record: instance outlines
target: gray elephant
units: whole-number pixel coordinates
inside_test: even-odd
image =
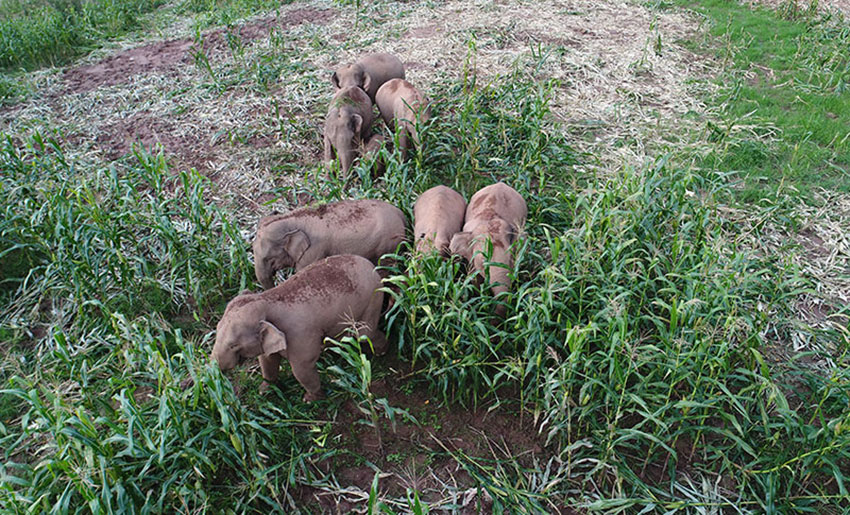
[[[371,135],[369,139],[361,143],[360,157],[361,159],[371,163],[374,176],[380,175],[384,172],[386,167],[385,164],[380,156],[380,150],[386,146],[386,138],[382,135],[376,133]]]
[[[376,102],[382,118],[390,129],[395,130],[399,127],[399,148],[402,158],[406,160],[411,138],[414,144],[418,146],[420,141],[416,127],[417,118],[420,125],[430,120],[430,109],[427,98],[408,82],[402,79],[393,79],[386,82],[378,91],[376,95]]]
[[[324,160],[328,163],[332,161],[335,153],[340,160],[341,167],[344,173],[349,171],[362,143],[370,138],[373,115],[372,101],[364,91],[357,87],[346,87],[338,91],[331,101],[325,121],[324,132]]]
[[[357,328],[358,336],[364,335],[370,338],[376,355],[383,355],[389,346],[385,336],[378,328],[383,296],[381,280],[372,263],[363,257],[351,255],[338,255],[327,258],[304,269],[273,289],[257,294],[243,293],[229,302],[218,325],[212,356],[223,371],[231,369],[244,359],[258,357],[264,381],[262,391],[277,380],[282,358],[288,359],[294,376],[306,391],[303,400],[308,402],[322,398],[320,379],[316,366],[322,350],[324,337],[335,337],[352,326]]]
[[[443,256],[449,256],[449,244],[454,234],[460,232],[463,226],[466,207],[466,202],[462,195],[449,187],[440,185],[429,189],[421,194],[414,205],[414,229],[415,247],[417,251],[424,253],[436,250]]]
[[[379,89],[386,81],[396,78],[405,79],[405,73],[403,64],[397,57],[387,53],[374,53],[363,56],[355,63],[341,67],[335,71],[331,78],[332,82],[337,89],[348,87],[358,87],[364,90],[373,103]]]
[[[509,290],[510,286],[509,270],[513,267],[513,257],[510,251],[511,246],[517,238],[527,216],[527,206],[521,195],[508,185],[500,182],[481,189],[472,196],[466,210],[463,231],[454,235],[450,243],[450,252],[465,258],[483,278],[485,271],[485,253],[489,241],[492,246],[491,263],[499,263],[506,266],[492,265],[487,266],[494,296]],[[499,304],[495,311],[496,315],[503,317],[506,312],[505,305]]]
[[[256,277],[265,289],[273,288],[275,273],[281,269],[294,267],[297,271],[325,257],[338,254],[356,254],[364,257],[377,265],[382,255],[395,252],[398,246],[405,238],[406,219],[401,210],[383,201],[371,199],[342,201],[314,207],[299,208],[288,213],[269,216],[260,220],[256,236],[252,244]]]

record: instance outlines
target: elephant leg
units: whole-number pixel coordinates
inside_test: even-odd
[[[333,150],[331,142],[326,134],[324,137],[324,150],[323,157],[325,162],[328,163],[332,161],[333,157]]]
[[[407,160],[408,149],[410,144],[409,137],[409,128],[406,121],[404,122],[400,129],[399,136],[399,148],[402,160],[403,161]]]
[[[269,383],[272,383],[277,381],[279,375],[281,359],[281,355],[277,353],[273,354],[267,355],[259,355],[259,362],[262,375],[265,381]]]
[[[262,376],[264,380],[260,386],[260,392],[264,393],[269,390],[270,385],[276,383],[279,375],[281,358],[281,354],[273,354],[269,355],[260,355],[259,360]]]
[[[378,329],[378,325],[382,309],[384,293],[379,291],[375,291],[372,296],[367,307],[362,316],[362,321],[366,324],[365,328],[359,331],[358,336],[366,335],[372,343],[375,355],[381,356],[387,352],[389,344],[383,332]]]
[[[293,374],[297,380],[304,388],[306,392],[303,398],[304,402],[309,402],[323,398],[325,397],[321,389],[321,383],[319,374],[316,365],[322,349],[322,342],[320,338],[318,342],[310,342],[316,350],[297,357],[290,356],[290,363]]]

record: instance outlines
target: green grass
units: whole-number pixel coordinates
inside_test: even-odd
[[[409,367],[410,390],[424,388],[444,410],[393,406],[370,390],[384,360],[369,360],[345,337],[319,363],[330,399],[305,406],[296,381],[288,374],[268,397],[256,394],[259,378],[243,369],[225,378],[208,359],[213,329],[227,301],[254,281],[244,237],[255,229],[234,223],[239,213],[211,202],[223,193],[196,171],[170,170],[163,155],[145,148],[114,164],[69,158],[57,141],[36,134],[5,134],[0,149],[0,256],[2,263],[0,345],[0,511],[292,512],[298,505],[301,486],[339,487],[327,460],[339,456],[365,463],[361,448],[330,438],[334,421],[349,401],[379,438],[399,422],[438,425],[444,412],[507,404],[539,429],[547,447],[531,465],[511,456],[480,456],[429,442],[428,456],[450,459],[497,511],[549,511],[567,505],[611,512],[699,511],[775,513],[848,509],[847,477],[850,472],[850,376],[847,334],[837,338],[829,372],[814,371],[804,364],[811,354],[796,354],[788,364],[769,361],[770,345],[789,345],[792,301],[811,287],[791,263],[736,247],[736,230],[717,207],[731,185],[714,167],[683,168],[666,159],[600,176],[576,170],[581,159],[548,109],[558,82],[534,79],[544,57],[519,59],[513,72],[483,84],[473,74],[471,53],[459,76],[433,85],[434,117],[423,129],[423,144],[406,163],[386,152],[387,172],[376,179],[362,162],[347,180],[318,166],[303,171],[302,189],[320,201],[370,197],[386,199],[410,214],[417,193],[442,182],[467,196],[495,180],[505,180],[523,194],[530,210],[525,236],[517,245],[512,292],[494,299],[485,285],[476,285],[461,263],[401,254],[388,279],[399,288],[384,329]],[[378,473],[360,505],[374,510],[426,512],[433,492],[408,491],[395,500],[380,492]],[[209,71],[219,90],[243,83],[267,91],[280,79],[263,79],[250,58]],[[773,142],[754,140],[738,162],[741,167],[773,159]],[[261,58],[271,66],[284,66],[283,49],[271,48]],[[500,322],[489,317],[496,303],[508,305],[508,318]],[[406,454],[399,452],[372,466],[397,467]],[[319,72],[302,70],[312,85]],[[281,118],[282,132],[294,123]]]
[[[850,192],[850,56],[850,27],[834,17],[789,9],[775,11],[719,0],[703,0],[699,2],[677,3],[704,16],[710,28],[707,39],[695,39],[688,43],[695,52],[705,52],[708,47],[728,70],[721,77],[721,96],[713,101],[722,104],[722,124],[708,124],[704,136],[715,148],[700,160],[700,166],[725,172],[733,172],[743,180],[739,198],[749,201],[797,190],[794,194],[810,200],[818,188]]]
[[[23,3],[4,0],[0,5],[0,69],[18,68],[33,69],[43,66],[54,66],[63,64],[75,57],[95,47],[100,41],[116,37],[140,26],[140,17],[162,4],[161,0],[121,0],[117,1],[95,0],[90,1],[58,0],[47,2],[33,2]]]

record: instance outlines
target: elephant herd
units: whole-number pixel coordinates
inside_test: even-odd
[[[368,54],[355,63],[338,69],[331,77],[337,91],[331,101],[325,121],[324,134],[324,161],[331,162],[336,154],[342,170],[347,175],[355,158],[376,154],[385,143],[383,135],[372,133],[373,104],[377,105],[382,119],[391,130],[398,130],[398,144],[402,159],[405,159],[412,140],[414,144],[419,145],[416,120],[424,124],[430,117],[429,101],[412,85],[405,79],[404,66],[397,57],[387,53]]]
[[[277,380],[282,358],[288,359],[294,376],[306,391],[303,398],[307,402],[323,398],[317,366],[325,337],[335,337],[351,327],[370,340],[376,355],[385,354],[389,341],[378,328],[383,303],[382,278],[375,269],[384,255],[395,253],[406,238],[407,223],[402,210],[381,200],[347,200],[261,218],[252,246],[256,276],[265,291],[258,293],[243,292],[229,302],[218,325],[212,355],[222,371],[231,369],[244,359],[258,357],[263,378],[262,390]],[[528,211],[523,197],[507,184],[499,182],[480,189],[467,203],[461,194],[445,186],[436,186],[420,194],[414,205],[414,249],[420,254],[458,255],[465,258],[481,279],[489,276],[493,293],[497,295],[510,289],[509,271],[513,264],[511,248],[521,232]],[[389,125],[398,124],[400,149],[405,152],[408,138],[419,144],[412,118],[428,114],[425,98],[403,79],[404,71],[399,59],[387,54],[372,54],[333,73],[332,82],[339,88],[332,101],[325,127],[325,156],[335,149],[344,169],[351,164],[356,145],[381,137],[371,135],[372,99],[376,99],[381,115]],[[277,270],[294,267],[296,273],[279,285],[273,284]],[[507,308],[499,303],[494,314],[504,316]]]

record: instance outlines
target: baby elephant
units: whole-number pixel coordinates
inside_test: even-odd
[[[417,114],[421,125],[430,120],[430,109],[427,98],[408,82],[402,79],[392,79],[384,84],[377,92],[376,100],[381,116],[385,122],[392,130],[396,130],[396,124],[400,125],[399,144],[402,158],[406,159],[408,149],[410,145],[409,139],[413,140],[414,144],[419,145],[419,138],[416,129]]]
[[[483,276],[484,272],[485,252],[490,241],[492,245],[492,253],[490,262],[507,266],[489,265],[489,275],[494,296],[510,289],[509,269],[513,267],[513,258],[509,249],[516,239],[527,215],[527,204],[518,192],[503,183],[499,182],[481,189],[473,195],[466,210],[463,231],[454,235],[450,244],[450,252],[463,257],[472,264],[473,268]],[[507,311],[503,304],[499,304],[495,311],[496,315],[503,317]]]
[[[265,389],[277,380],[282,357],[288,359],[294,376],[306,391],[303,399],[306,403],[323,397],[316,363],[321,354],[324,337],[337,337],[347,328],[357,325],[359,336],[365,335],[371,339],[376,355],[385,354],[388,344],[385,335],[377,329],[384,292],[379,291],[381,280],[372,263],[362,257],[351,255],[339,255],[327,258],[302,270],[277,287],[259,294],[243,293],[229,302],[219,323],[212,355],[223,371],[231,369],[244,359],[258,357],[264,382],[261,388]]]
[[[373,176],[381,175],[385,170],[385,164],[379,155],[382,148],[384,148],[386,144],[386,139],[381,134],[372,134],[368,140],[369,141],[362,141],[360,152],[361,160],[372,163]]]
[[[332,161],[335,153],[340,160],[342,170],[347,173],[351,167],[362,141],[367,141],[371,133],[371,126],[373,117],[372,102],[363,90],[357,87],[346,87],[338,91],[332,99],[325,121],[324,134],[324,160],[328,162]]]
[[[325,257],[338,254],[354,254],[362,256],[376,265],[382,255],[393,252],[405,238],[406,220],[401,210],[381,200],[366,199],[342,201],[315,207],[300,208],[285,214],[271,215],[260,220],[256,236],[252,244],[256,277],[265,289],[273,288],[275,273],[280,269],[293,267],[298,271]]]
[[[414,227],[415,247],[418,252],[426,253],[436,250],[444,257],[449,256],[449,244],[452,237],[462,229],[466,207],[466,202],[462,196],[453,189],[441,185],[432,188],[421,194],[414,205]]]
[[[397,57],[386,53],[367,54],[355,63],[341,67],[332,75],[331,79],[335,87],[339,89],[352,86],[360,88],[365,91],[373,102],[375,101],[376,93],[383,84],[391,79],[397,78],[404,79],[405,75],[403,64]]]

